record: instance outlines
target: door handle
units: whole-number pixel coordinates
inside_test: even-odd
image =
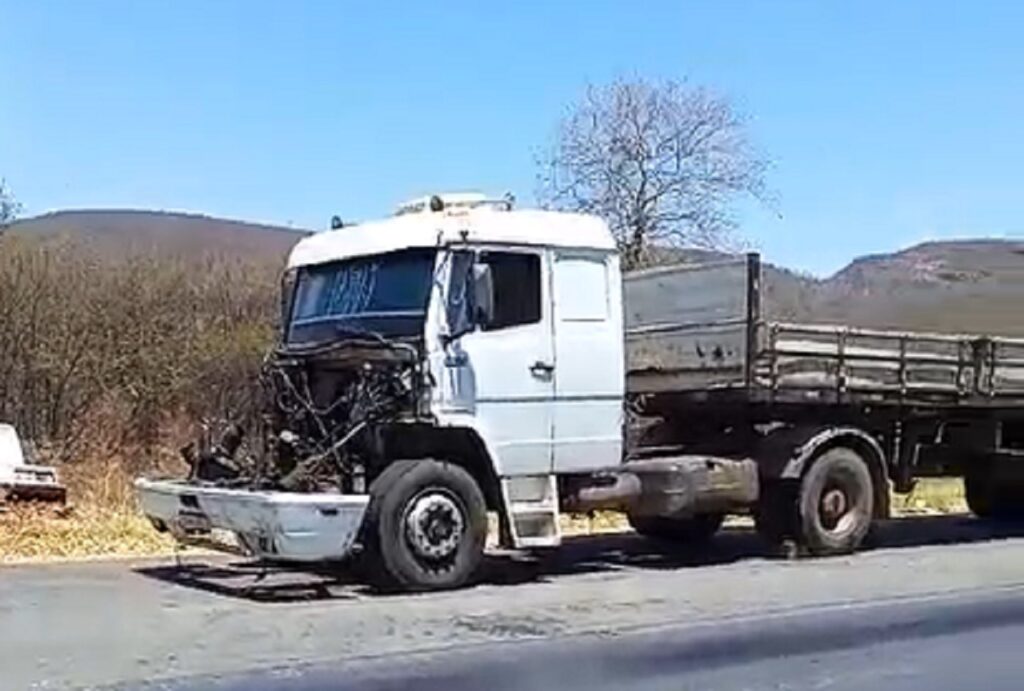
[[[553,364],[552,364],[537,360],[530,368],[531,373],[536,377],[541,377],[548,376],[553,372],[555,368]]]
[[[446,355],[444,361],[445,367],[452,368],[464,367],[468,362],[468,355],[462,351],[457,353],[451,353]]]

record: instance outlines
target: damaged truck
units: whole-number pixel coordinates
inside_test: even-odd
[[[888,515],[890,491],[908,492],[921,475],[963,476],[969,505],[977,515],[997,519],[1024,512],[1024,341],[987,336],[914,333],[779,321],[773,314],[757,255],[656,268],[623,275],[613,238],[603,221],[584,215],[512,208],[511,202],[465,194],[411,201],[388,219],[324,231],[303,239],[292,249],[283,278],[280,338],[262,369],[265,409],[257,426],[229,426],[218,439],[189,449],[190,474],[185,480],[138,479],[140,506],[156,527],[188,543],[227,530],[245,552],[262,559],[292,562],[347,560],[378,587],[399,590],[455,588],[470,581],[481,562],[492,515],[499,545],[520,550],[559,546],[562,512],[622,511],[640,534],[693,543],[711,538],[727,514],[750,514],[766,539],[810,555],[848,554],[861,546],[873,522]]]

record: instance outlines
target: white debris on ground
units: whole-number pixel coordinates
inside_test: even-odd
[[[63,502],[66,496],[66,490],[60,482],[55,468],[32,463],[14,427],[10,424],[0,423],[0,507],[7,500],[38,500]]]

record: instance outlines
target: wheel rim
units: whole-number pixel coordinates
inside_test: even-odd
[[[860,513],[861,495],[863,491],[855,479],[844,474],[837,473],[830,477],[823,488],[818,500],[818,517],[822,528],[833,535],[841,535],[855,529],[861,520]]]
[[[450,558],[457,552],[465,531],[466,521],[460,502],[444,490],[432,489],[421,493],[410,501],[403,520],[405,536],[412,551],[418,558],[428,561],[442,561]]]

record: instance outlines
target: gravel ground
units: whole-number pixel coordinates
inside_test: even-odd
[[[542,561],[521,555],[495,554],[489,560],[483,583],[467,591],[413,596],[375,596],[335,574],[260,569],[244,562],[201,556],[187,558],[181,568],[172,561],[5,567],[0,572],[0,665],[5,689],[61,688],[194,674],[221,673],[315,661],[327,661],[494,642],[592,633],[611,636],[651,626],[674,625],[819,606],[1024,585],[1024,528],[996,528],[965,517],[929,517],[890,522],[877,532],[874,549],[850,557],[791,561],[770,558],[749,530],[729,529],[700,554],[667,549],[632,535],[606,535],[575,539]]]

